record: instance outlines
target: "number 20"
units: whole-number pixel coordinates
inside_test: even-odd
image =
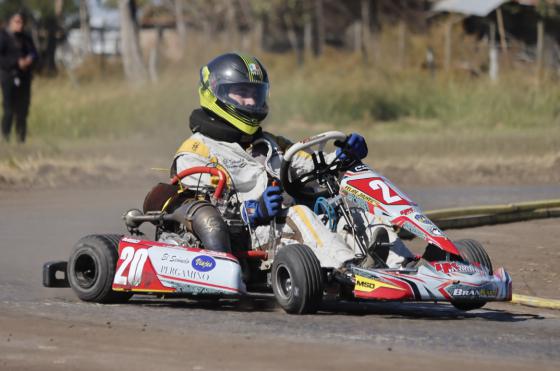
[[[141,249],[135,250],[132,246],[127,246],[122,251],[120,259],[124,261],[116,272],[114,282],[116,284],[125,285],[129,284],[133,286],[138,286],[141,281],[143,269],[147,259],[148,255],[147,249]],[[130,264],[128,276],[124,276],[123,273]]]

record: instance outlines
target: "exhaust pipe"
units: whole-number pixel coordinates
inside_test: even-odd
[[[176,210],[172,215],[174,216],[179,213],[178,217],[181,218],[188,231],[192,233],[199,238],[205,248],[213,251],[231,253],[231,244],[228,226],[220,213],[215,206],[207,201],[195,200],[191,200]]]

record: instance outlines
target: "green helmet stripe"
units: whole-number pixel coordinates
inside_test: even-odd
[[[247,57],[241,54],[238,54],[241,59],[242,59],[246,66],[249,78],[252,83],[254,81],[253,76],[249,67],[250,62]]]
[[[242,54],[238,54],[245,64],[249,75],[250,81],[255,81],[255,80],[259,82],[263,81],[264,77],[261,66],[257,59],[254,57]],[[251,71],[250,67],[248,67],[252,64],[253,64],[258,67],[255,74]]]

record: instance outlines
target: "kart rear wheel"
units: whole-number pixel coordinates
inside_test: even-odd
[[[279,304],[287,313],[294,314],[310,314],[315,313],[318,309],[322,300],[323,294],[323,286],[321,266],[317,258],[311,249],[305,245],[294,244],[286,246],[279,250],[275,257],[271,272],[272,276],[272,289]]]
[[[67,274],[70,285],[73,290],[81,300],[99,303],[114,303],[127,301],[132,295],[131,293],[113,291],[112,286],[118,258],[118,245],[122,235],[90,235],[80,239],[75,246],[68,262]]]
[[[490,259],[487,253],[481,243],[472,239],[464,239],[455,241],[455,245],[459,251],[462,258],[468,262],[480,264],[480,266],[488,269],[490,275],[493,275],[493,267]],[[471,300],[467,301],[452,301],[451,304],[460,310],[467,311],[482,308],[486,303],[486,301],[480,300]]]

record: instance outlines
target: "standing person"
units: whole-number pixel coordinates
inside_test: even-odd
[[[0,79],[2,91],[3,104],[2,133],[4,140],[9,141],[14,114],[16,121],[16,128],[17,138],[19,142],[24,142],[26,138],[27,128],[27,117],[30,103],[31,93],[32,67],[37,58],[37,51],[31,38],[23,32],[25,21],[23,13],[18,12],[10,16],[7,28],[0,30]]]

